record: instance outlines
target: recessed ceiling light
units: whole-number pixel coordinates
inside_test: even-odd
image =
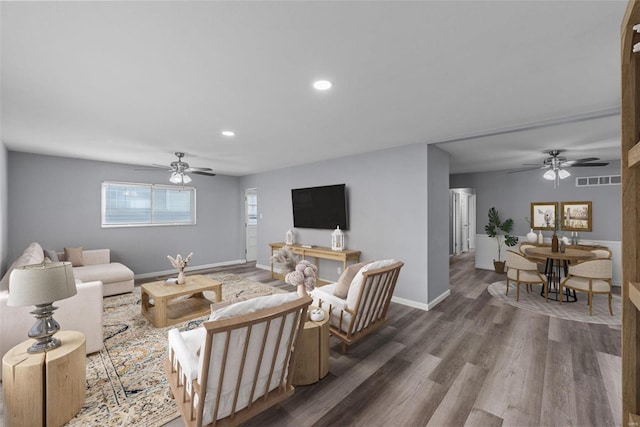
[[[313,87],[317,90],[322,90],[322,91],[330,89],[333,85],[333,83],[327,80],[318,80],[313,83]]]
[[[229,130],[225,130],[221,132],[222,134],[223,135],[229,137],[235,136],[235,132]]]

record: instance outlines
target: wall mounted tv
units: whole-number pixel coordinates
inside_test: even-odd
[[[330,229],[335,229],[337,225],[343,230],[348,230],[348,215],[345,183],[336,185],[295,189],[291,189],[293,211],[294,227],[299,228]]]

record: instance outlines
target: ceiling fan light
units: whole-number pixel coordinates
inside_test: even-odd
[[[187,184],[191,182],[192,180],[188,175],[184,174],[182,176],[182,182],[185,184]]]
[[[179,184],[183,182],[182,174],[178,172],[174,172],[171,174],[170,181],[171,183],[175,184]]]
[[[567,170],[561,169],[558,172],[559,177],[560,179],[564,179],[570,176],[571,174]]]
[[[555,180],[556,176],[556,172],[553,170],[548,170],[543,174],[543,178],[547,179],[548,180]]]

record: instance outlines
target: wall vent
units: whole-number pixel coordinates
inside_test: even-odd
[[[614,185],[621,185],[621,175],[608,175],[606,176],[576,177],[576,187],[589,186]]]

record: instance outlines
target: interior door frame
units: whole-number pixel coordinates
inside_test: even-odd
[[[244,196],[245,207],[244,211],[245,237],[245,261],[257,261],[257,232],[258,224],[257,217],[255,225],[249,223],[249,194],[256,194],[256,207],[257,205],[257,188],[246,188]],[[255,227],[256,241],[256,251],[255,257],[250,257],[249,246],[250,248],[249,242],[250,236],[249,227]]]

